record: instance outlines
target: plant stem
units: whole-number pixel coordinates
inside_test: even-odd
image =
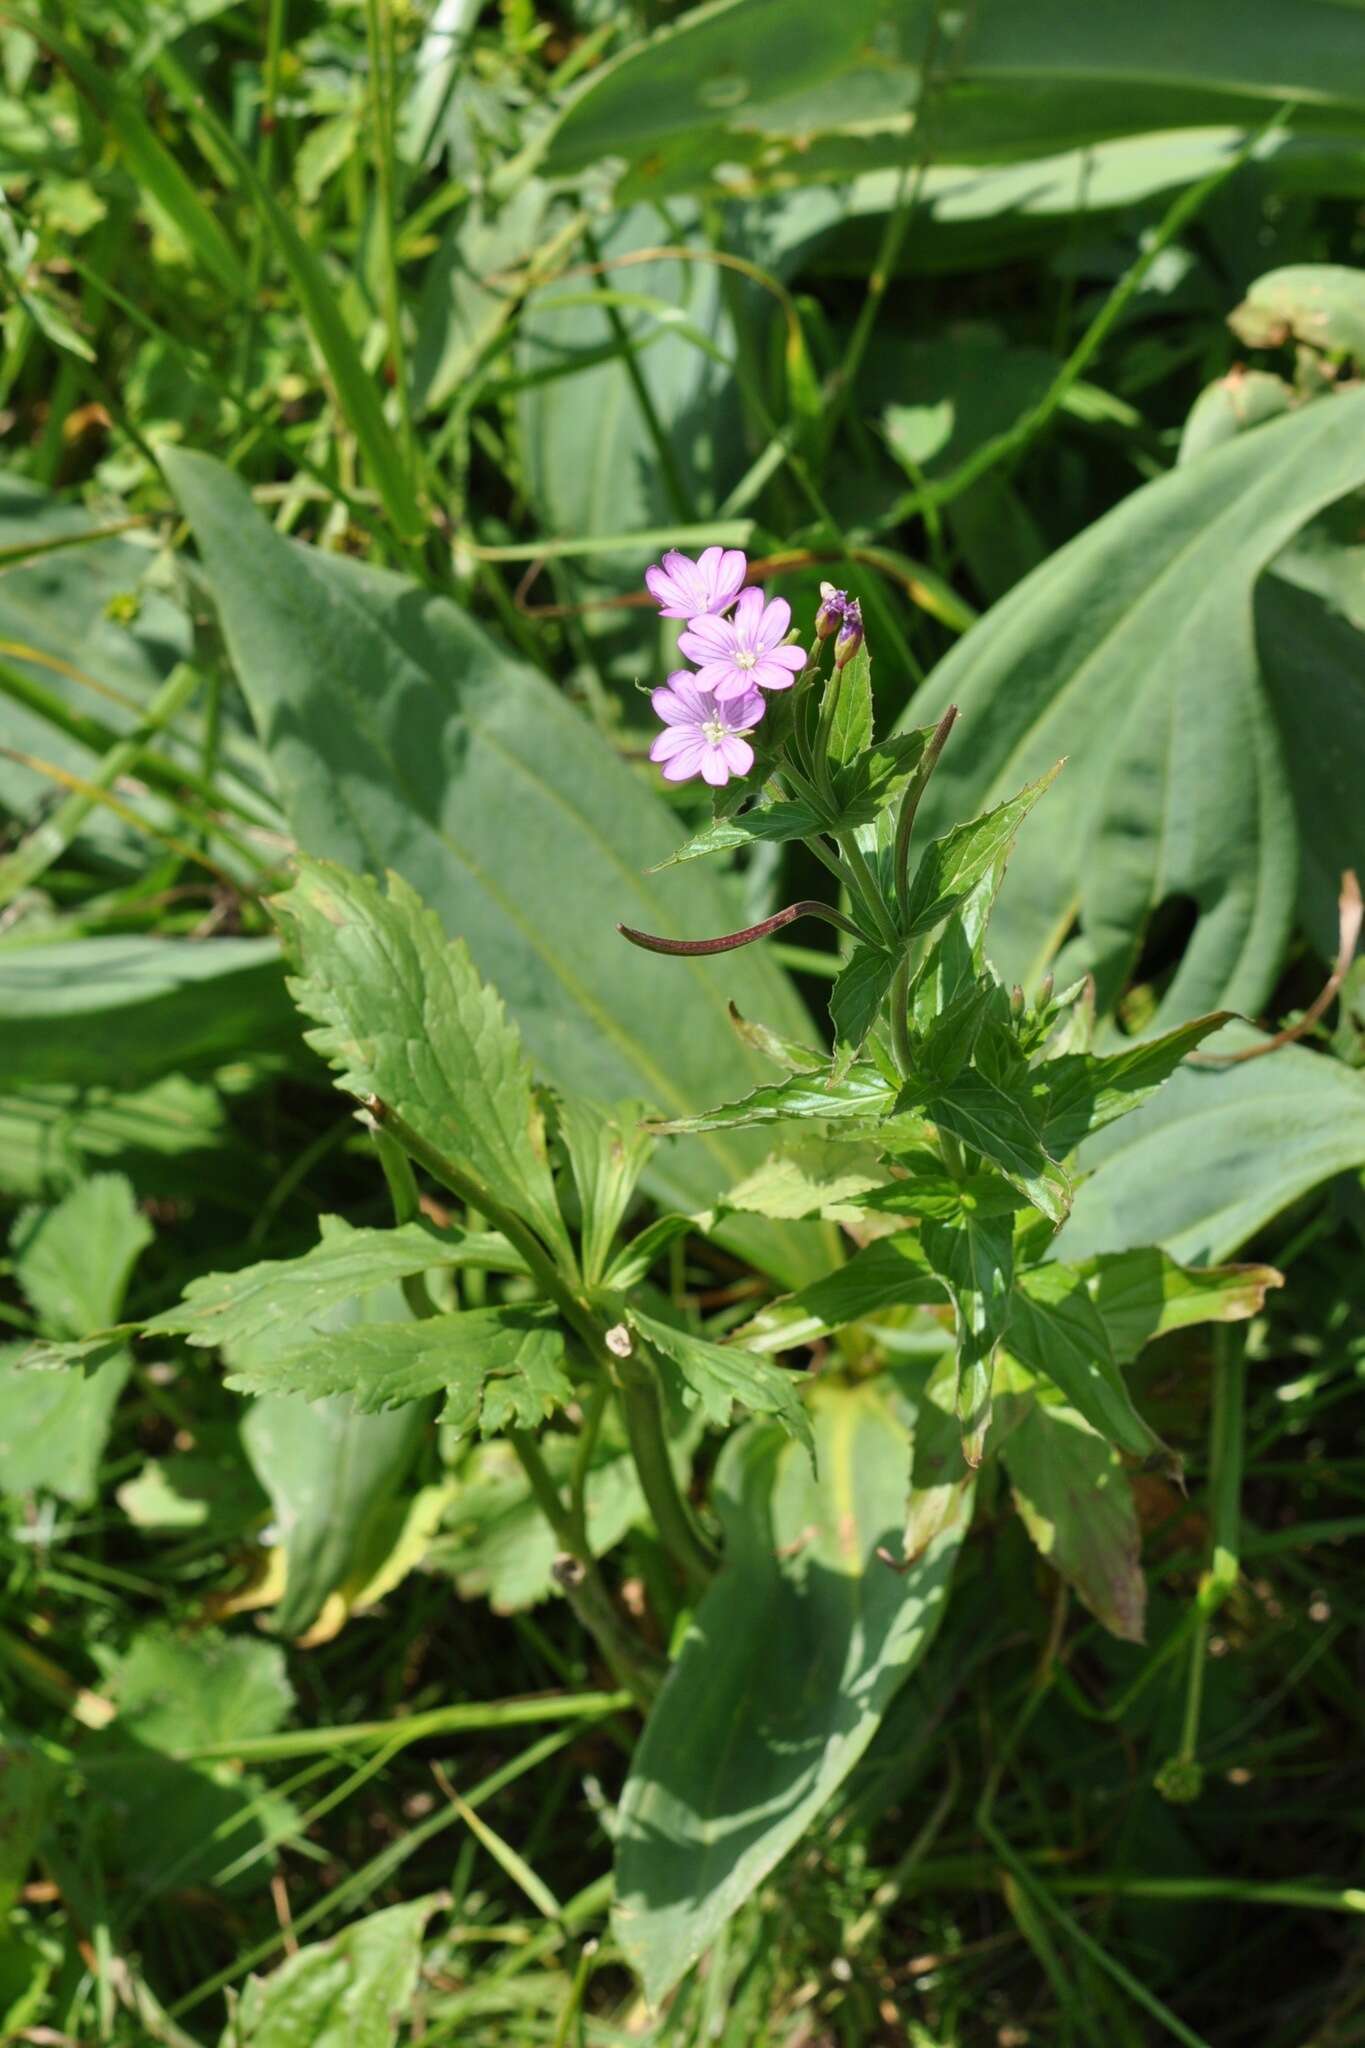
[[[838,843],[858,885],[857,891],[875,927],[879,930],[886,945],[894,951],[900,942],[895,924],[884,903],[880,887],[854,835],[850,833],[839,837]]]
[[[617,1361],[607,1347],[603,1328],[586,1303],[578,1298],[533,1231],[386,1106],[372,1101],[368,1106],[377,1122],[382,1123],[406,1151],[445,1185],[475,1207],[516,1247],[544,1292],[578,1336],[599,1374],[618,1386]],[[656,1384],[644,1365],[648,1402],[624,1400],[631,1447],[646,1499],[664,1542],[691,1583],[709,1579],[715,1564],[680,1497],[667,1455]],[[564,1548],[577,1555],[566,1536],[572,1532],[556,1492],[555,1500],[565,1528]]]
[[[658,1688],[658,1675],[649,1652],[629,1633],[617,1612],[586,1543],[582,1541],[532,1433],[519,1429],[508,1429],[507,1436],[527,1478],[534,1497],[575,1570],[555,1574],[579,1620],[596,1641],[612,1671],[646,1712]]]
[[[371,113],[374,140],[379,258],[390,364],[393,375],[404,455],[416,488],[417,470],[413,419],[402,327],[402,313],[396,242],[397,204],[393,126],[394,80],[393,24],[387,0],[367,0],[366,13]]]
[[[908,1025],[908,1000],[910,964],[908,947],[902,951],[892,982],[888,998],[892,1038],[892,1048],[897,1066],[904,1077],[909,1079],[914,1065]]]
[[[902,797],[894,845],[893,868],[898,912],[903,929],[908,922],[909,900],[909,852],[913,827],[922,796],[958,716],[957,706],[950,705],[932,736],[916,771]]]
[[[644,1362],[633,1359],[625,1362],[617,1378],[632,1454],[646,1500],[666,1549],[680,1566],[693,1593],[703,1591],[716,1570],[718,1557],[701,1533],[689,1507],[679,1491],[669,1455],[656,1376]]]

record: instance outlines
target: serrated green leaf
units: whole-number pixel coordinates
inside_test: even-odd
[[[169,1755],[274,1733],[290,1715],[295,1700],[282,1649],[257,1637],[227,1636],[211,1631],[182,1637],[159,1625],[140,1632],[113,1672],[110,1689],[118,1711],[113,1733]]]
[[[357,1229],[339,1217],[323,1216],[319,1244],[294,1259],[263,1261],[231,1273],[206,1275],[189,1283],[183,1301],[151,1318],[143,1327],[144,1336],[183,1335],[192,1346],[247,1345],[277,1340],[285,1342],[324,1311],[351,1300],[388,1281],[398,1281],[429,1270],[475,1267],[507,1272],[525,1272],[524,1263],[502,1237],[492,1233],[440,1233],[420,1221],[389,1229]]]
[[[815,1457],[811,1424],[801,1397],[801,1379],[737,1345],[717,1345],[631,1309],[627,1315],[633,1327],[682,1377],[682,1401],[699,1412],[707,1423],[716,1428],[728,1427],[736,1402],[756,1415],[772,1416],[787,1434]]]
[[[844,767],[869,748],[873,734],[873,707],[869,650],[865,640],[841,670],[834,670],[826,684],[826,694],[835,693],[829,736],[829,761],[837,768]]]
[[[918,1233],[925,1259],[944,1284],[954,1306],[957,1335],[955,1407],[961,1427],[964,1456],[972,1467],[980,1464],[990,1423],[996,1354],[1011,1321],[1013,1264],[1013,1212],[991,1202],[979,1204],[971,1198],[941,1207],[940,1213],[924,1216]]]
[[[930,1266],[917,1234],[908,1230],[867,1244],[842,1266],[821,1279],[774,1302],[737,1333],[737,1340],[753,1351],[777,1353],[809,1344],[833,1331],[887,1309],[947,1304],[947,1288]]]
[[[49,1336],[77,1338],[99,1331],[115,1321],[137,1260],[153,1239],[153,1227],[139,1209],[131,1185],[122,1174],[96,1174],[81,1183],[54,1208],[22,1211],[10,1237],[16,1277]]]
[[[1157,1247],[1146,1247],[1085,1260],[1072,1269],[1084,1278],[1115,1357],[1120,1364],[1136,1358],[1147,1342],[1173,1331],[1201,1323],[1243,1321],[1260,1312],[1268,1290],[1284,1285],[1283,1275],[1266,1265],[1234,1265],[1199,1268],[1183,1266]]]
[[[961,986],[925,1028],[912,1034],[913,1071],[917,1082],[933,1092],[950,1087],[969,1063],[976,1045],[978,1032],[997,993],[997,987],[987,976]]]
[[[390,875],[387,896],[372,878],[305,857],[293,887],[271,905],[300,966],[289,985],[295,1000],[316,1025],[306,1038],[335,1069],[339,1086],[362,1100],[373,1098],[410,1124],[424,1141],[468,1171],[489,1201],[532,1223],[550,1248],[568,1252],[534,1095],[529,1061],[496,993],[481,982],[463,942],[447,940],[437,919],[400,875]]]
[[[794,1074],[787,1080],[761,1087],[739,1102],[723,1105],[708,1113],[653,1126],[662,1135],[706,1131],[776,1123],[794,1119],[818,1119],[860,1122],[877,1121],[890,1112],[897,1093],[875,1066],[861,1063],[837,1081],[829,1079],[829,1070]]]
[[[349,1395],[357,1413],[368,1415],[443,1393],[442,1420],[463,1433],[493,1434],[510,1425],[533,1429],[572,1398],[572,1386],[562,1368],[565,1341],[552,1310],[515,1306],[452,1312],[409,1323],[368,1323],[338,1330],[273,1332],[267,1337],[232,1350],[227,1384],[241,1392],[302,1395],[312,1401],[328,1395]]]
[[[967,1517],[945,1527],[904,1576],[887,1569],[876,1553],[899,1538],[909,1480],[911,1435],[883,1385],[819,1383],[810,1395],[821,1475],[771,1427],[747,1428],[725,1446],[717,1472],[716,1499],[726,1530],[726,1567],[705,1594],[635,1752],[621,1807],[617,1845],[615,1935],[655,2004],[696,1960],[791,1845],[803,1835],[868,1746],[888,1704],[933,1636]]]
[[[988,876],[997,876],[1023,820],[1054,780],[1061,767],[1060,761],[1039,779],[983,815],[957,825],[925,848],[911,879],[905,929],[906,938],[930,930],[961,905]]]
[[[1039,1551],[1075,1589],[1084,1603],[1111,1633],[1125,1641],[1142,1643],[1145,1631],[1146,1587],[1140,1564],[1140,1534],[1130,1485],[1117,1453],[1073,1411],[1037,1401],[1004,1441],[1001,1451],[1020,1516]]]
[[[411,2008],[418,1984],[423,1929],[440,1902],[433,1896],[389,1907],[355,1922],[328,1941],[302,1947],[267,1977],[248,1977],[235,2010],[219,2042],[219,2048],[339,2048],[392,2048],[402,2018]]]
[[[787,1144],[721,1199],[724,1207],[746,1209],[788,1220],[817,1216],[832,1222],[855,1222],[862,1211],[861,1197],[879,1186],[885,1171],[878,1162],[874,1145],[869,1144],[861,1155],[848,1145],[798,1139]]]
[[[855,1058],[877,1018],[896,971],[896,958],[884,948],[861,944],[856,947],[834,983],[830,998],[830,1016],[835,1028],[836,1060],[841,1063]]]
[[[822,817],[807,805],[798,801],[778,801],[759,805],[737,817],[721,819],[706,827],[665,860],[656,864],[649,872],[656,873],[681,863],[713,853],[729,851],[762,843],[778,844],[807,839],[825,829]]]
[[[394,866],[467,944],[479,973],[496,985],[549,1085],[607,1102],[640,1095],[675,1117],[744,1091],[763,1077],[757,1054],[738,1041],[726,1017],[728,1001],[796,1036],[809,1024],[778,965],[758,947],[717,959],[670,960],[625,946],[612,928],[616,918],[642,930],[723,931],[735,910],[725,878],[702,866],[649,880],[641,872],[676,846],[675,815],[560,689],[500,645],[454,600],[338,553],[285,540],[253,504],[245,483],[207,456],[166,449],[163,460],[196,535],[232,661],[268,757],[289,829],[302,849],[375,873]],[[646,1172],[650,1191],[669,1209],[699,1211],[761,1157],[762,1147],[737,1134],[659,1150]],[[739,1217],[722,1226],[727,1240],[792,1285],[814,1264],[807,1232]]]
[[[1088,1425],[1116,1447],[1146,1461],[1161,1460],[1178,1470],[1178,1462],[1137,1411],[1122,1375],[1105,1320],[1096,1305],[1083,1270],[1050,1261],[1021,1273],[1016,1284],[1009,1333],[1009,1349],[1029,1368],[1053,1383]]]
[[[1135,1109],[1168,1079],[1188,1053],[1230,1020],[1228,1012],[1215,1012],[1117,1054],[1101,1055],[1072,1053],[1045,1062],[1035,1071],[1046,1093],[1041,1134],[1050,1152],[1062,1158],[1090,1134]]]
[[[971,1068],[957,1076],[949,1086],[930,1094],[920,1091],[913,1080],[898,1099],[898,1110],[922,1109],[926,1116],[984,1157],[996,1163],[1055,1224],[1063,1222],[1071,1205],[1071,1183],[1063,1168],[1048,1154],[1039,1133],[1033,1101],[1024,1102],[983,1073]]]
[[[832,829],[843,830],[874,822],[907,786],[920,763],[935,728],[927,727],[888,735],[875,742],[833,772],[832,779],[836,808]]]
[[[582,1271],[588,1287],[599,1283],[609,1261],[617,1234],[654,1145],[654,1137],[642,1124],[648,1106],[638,1102],[619,1104],[608,1110],[579,1096],[568,1096],[558,1104],[558,1128],[569,1156],[582,1212],[580,1230]]]

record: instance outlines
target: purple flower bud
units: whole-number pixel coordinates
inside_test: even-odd
[[[823,580],[820,586],[821,602],[814,628],[817,638],[823,640],[836,631],[843,620],[848,602],[847,593],[838,589]]]
[[[860,605],[857,600],[846,599],[842,623],[835,642],[835,667],[839,670],[853,658],[863,641],[863,625]]]

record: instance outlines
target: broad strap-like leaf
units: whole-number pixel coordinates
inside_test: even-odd
[[[322,1217],[320,1243],[294,1259],[263,1261],[230,1273],[205,1275],[188,1283],[183,1300],[144,1324],[144,1336],[183,1335],[192,1346],[219,1346],[285,1339],[323,1313],[388,1281],[398,1281],[437,1268],[477,1267],[506,1272],[525,1272],[524,1263],[503,1238],[493,1233],[440,1233],[421,1221],[389,1229],[358,1229],[339,1217]]]
[[[462,940],[447,940],[437,919],[399,875],[390,875],[387,896],[376,881],[327,862],[303,859],[294,886],[271,905],[299,965],[289,987],[300,1008],[316,1022],[307,1040],[335,1069],[340,1088],[398,1114],[427,1143],[460,1167],[497,1204],[532,1224],[551,1248],[567,1250],[567,1237],[558,1208],[528,1061],[498,996],[481,982]]]
[[[739,1345],[718,1345],[632,1309],[629,1313],[630,1325],[680,1374],[682,1399],[715,1428],[728,1427],[736,1402],[757,1415],[771,1415],[793,1439],[815,1455],[810,1421],[801,1398],[801,1381],[791,1373],[773,1365]]]
[[[1018,1511],[1035,1545],[1109,1631],[1122,1640],[1139,1643],[1144,1639],[1146,1588],[1140,1564],[1140,1534],[1130,1483],[1117,1452],[1072,1409],[1035,1400],[1004,1441],[1001,1450]]]
[[[1159,1243],[1177,1260],[1196,1266],[1229,1258],[1264,1224],[1313,1186],[1365,1165],[1365,1075],[1317,1052],[1290,1045],[1269,1056],[1219,1070],[1185,1065],[1137,1113],[1088,1140],[1080,1159],[1089,1176],[1081,1182],[1076,1211],[1057,1247],[1069,1260]],[[1219,1047],[1249,1047],[1266,1041],[1251,1031],[1230,1026]]]
[[[808,1119],[860,1123],[877,1122],[890,1112],[896,1100],[896,1090],[872,1063],[859,1063],[837,1081],[831,1080],[828,1065],[817,1072],[792,1074],[787,1080],[763,1086],[738,1102],[723,1105],[699,1116],[673,1120],[653,1127],[660,1135],[692,1133]]]
[[[933,1636],[967,1518],[965,1510],[944,1525],[906,1574],[889,1570],[877,1554],[900,1537],[910,1476],[910,1431],[884,1380],[850,1386],[822,1380],[810,1394],[821,1474],[771,1426],[746,1428],[726,1444],[717,1469],[715,1498],[726,1532],[726,1564],[702,1600],[635,1752],[621,1804],[616,1859],[615,1936],[655,2005],[698,1958],[787,1850],[806,1832],[870,1743],[888,1705]]]
[[[1142,485],[1022,580],[953,647],[914,701],[916,717],[959,705],[960,729],[925,795],[925,822],[932,830],[998,799],[1065,751],[1072,760],[1065,793],[1045,806],[1021,840],[993,929],[992,956],[1006,978],[1029,985],[1050,963],[1060,927],[1078,917],[1079,937],[1067,956],[1067,972],[1094,971],[1102,1013],[1113,1007],[1159,905],[1185,898],[1196,910],[1194,929],[1156,1017],[1158,1029],[1219,1007],[1254,1012],[1274,987],[1294,910],[1301,838],[1278,718],[1261,677],[1251,594],[1264,569],[1319,510],[1365,484],[1365,392],[1298,409]]]
[[[987,876],[998,875],[1021,823],[1060,771],[1060,762],[1039,779],[982,816],[960,823],[925,848],[911,880],[905,936],[910,937],[931,929],[965,901]]]
[[[552,1311],[535,1307],[503,1307],[447,1313],[408,1323],[358,1323],[343,1329],[292,1332],[234,1347],[227,1384],[245,1393],[300,1394],[310,1399],[342,1394],[350,1396],[358,1413],[371,1414],[439,1394],[446,1396],[441,1419],[462,1434],[493,1435],[511,1425],[532,1430],[572,1398],[573,1387],[563,1368],[564,1337]]]
[[[1095,1304],[1085,1272],[1058,1262],[1049,1262],[1022,1272],[1016,1282],[1008,1337],[1010,1351],[1032,1371],[1054,1384],[1086,1423],[1117,1448],[1147,1461],[1159,1461],[1178,1471],[1179,1463],[1137,1411],[1121,1372],[1104,1317]]]
[[[1135,1109],[1168,1079],[1190,1051],[1229,1021],[1229,1012],[1217,1012],[1194,1020],[1160,1036],[1114,1054],[1069,1053],[1043,1063],[1035,1072],[1046,1093],[1042,1134],[1050,1152],[1062,1158],[1090,1134]]]

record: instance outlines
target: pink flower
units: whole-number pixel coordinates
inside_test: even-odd
[[[666,726],[650,748],[650,758],[661,765],[665,779],[678,782],[700,775],[710,786],[723,787],[732,776],[745,776],[754,764],[754,751],[743,736],[764,717],[764,701],[759,689],[751,687],[721,707],[712,693],[703,691],[691,671],[681,670],[672,674],[667,685],[652,692],[651,703]]]
[[[747,588],[740,597],[732,620],[710,615],[695,617],[679,639],[679,652],[698,664],[697,684],[700,689],[714,692],[718,702],[729,702],[754,689],[788,689],[807,662],[804,650],[781,644],[790,624],[790,605],[781,597],[767,603],[760,588]]]
[[[711,546],[695,562],[674,549],[664,553],[662,565],[653,565],[645,572],[645,583],[665,618],[694,619],[705,614],[719,614],[728,609],[743,586],[748,564],[743,552]]]

